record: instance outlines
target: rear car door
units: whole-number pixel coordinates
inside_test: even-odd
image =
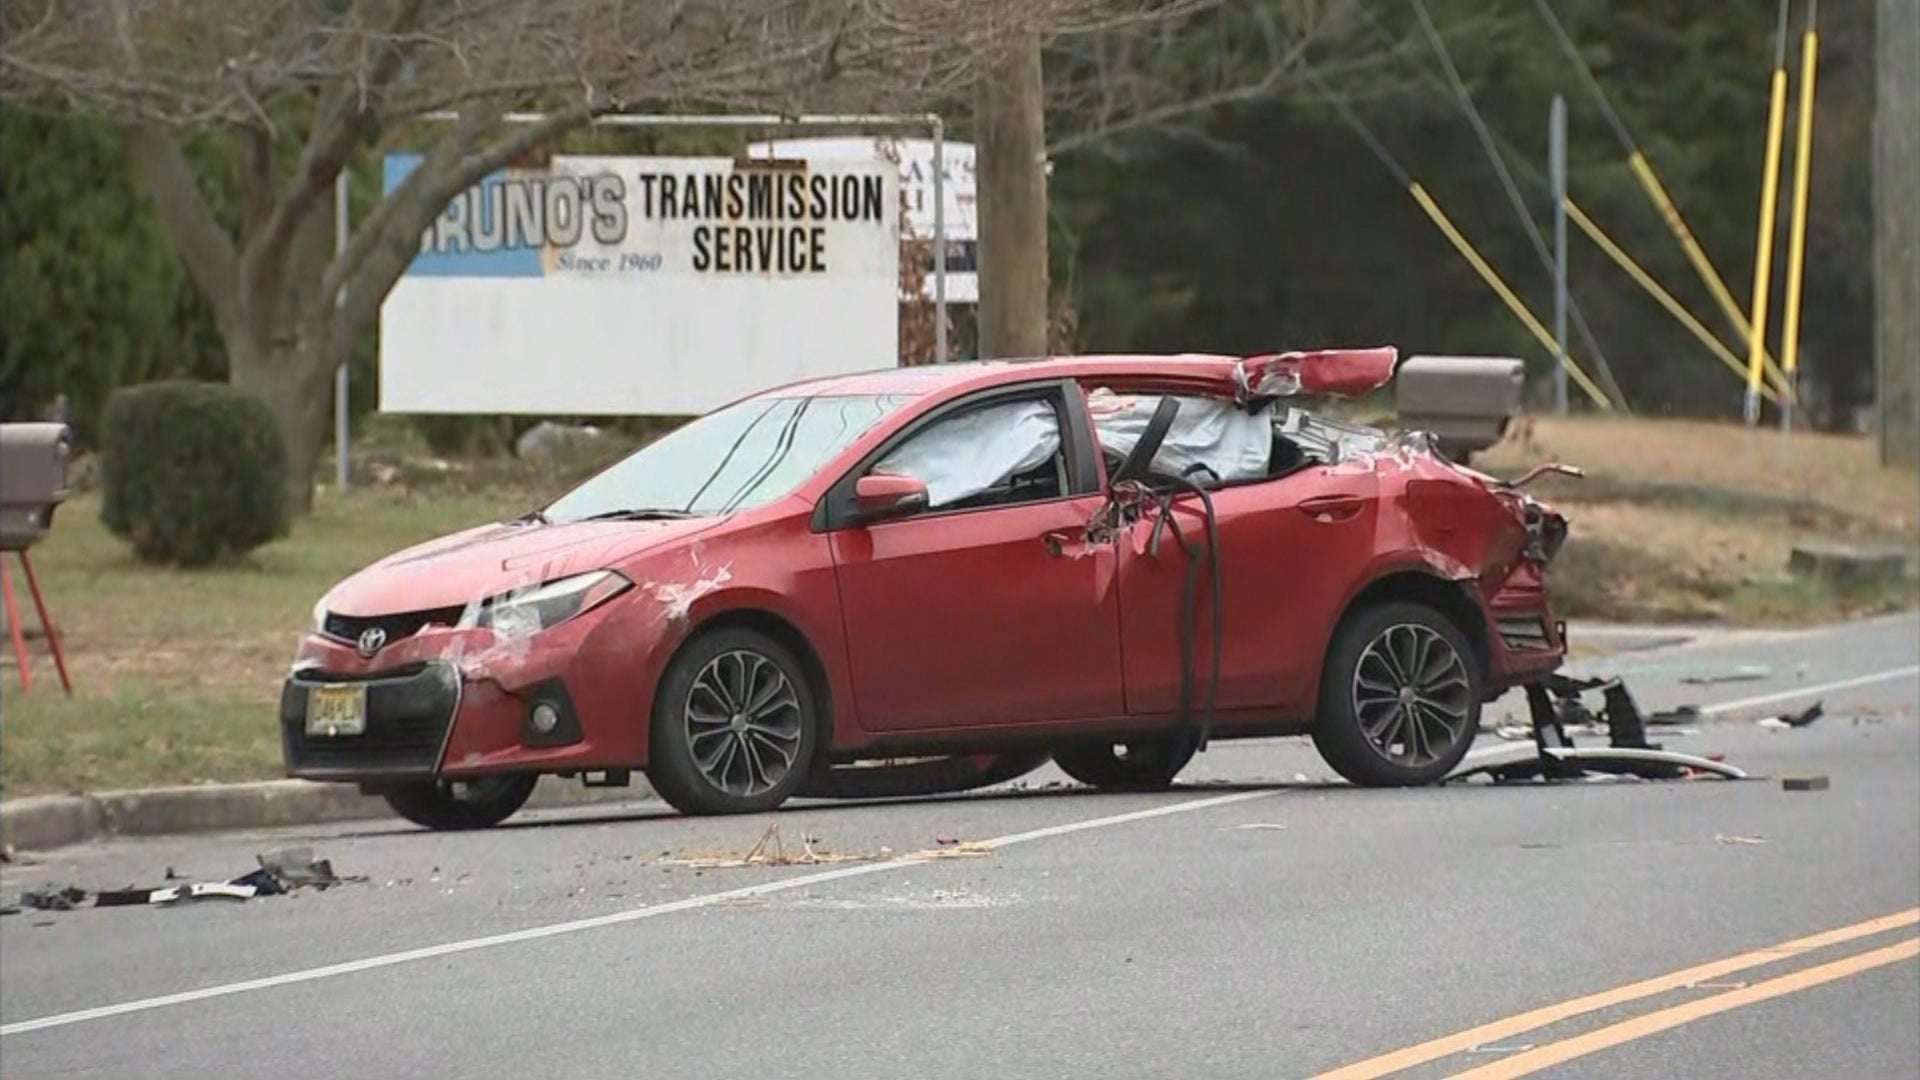
[[[1221,710],[1309,708],[1316,692],[1312,679],[1343,601],[1371,558],[1375,519],[1372,474],[1340,474],[1318,465],[1287,477],[1214,491],[1222,570],[1222,647],[1217,705]],[[1167,537],[1153,556],[1140,544],[1121,544],[1120,572],[1128,712],[1138,714],[1172,713],[1179,708],[1181,600],[1188,556]],[[1203,572],[1197,598],[1193,695],[1197,707],[1210,665],[1212,606]],[[1205,532],[1198,499],[1187,497],[1176,502],[1176,517],[1188,541],[1205,544]],[[1132,528],[1147,531],[1152,522],[1140,522]]]
[[[1314,676],[1338,610],[1373,556],[1377,481],[1373,471],[1311,464],[1277,428],[1271,412],[1249,412],[1224,399],[1181,395],[1182,408],[1154,460],[1153,472],[1169,477],[1196,469],[1211,489],[1219,541],[1222,601],[1218,705],[1219,709],[1310,711],[1315,695]],[[1212,659],[1213,596],[1204,566],[1196,577],[1191,619],[1182,606],[1191,560],[1170,527],[1153,543],[1157,515],[1151,512],[1131,525],[1118,551],[1127,711],[1140,716],[1173,713],[1180,707],[1183,632],[1193,634],[1191,705],[1201,704]],[[1159,402],[1158,395],[1128,396],[1095,391],[1096,436],[1111,461],[1132,448],[1140,424]],[[1187,493],[1172,502],[1178,536],[1205,551],[1206,531],[1201,500]]]
[[[1053,381],[994,389],[937,407],[880,448],[835,485],[822,504],[822,523],[830,530],[855,695],[863,725],[874,731],[910,731],[1060,722],[1115,717],[1124,714],[1115,550],[1085,544],[1085,525],[1102,504],[1084,401],[1073,385]],[[869,471],[910,475],[929,486],[928,507],[912,516],[867,524],[851,523],[852,488]]]

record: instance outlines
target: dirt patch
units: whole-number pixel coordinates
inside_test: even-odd
[[[1920,589],[1905,581],[1849,589],[1794,579],[1786,571],[1794,544],[1827,539],[1920,548],[1920,477],[1879,467],[1870,439],[1799,433],[1785,452],[1775,431],[1748,434],[1740,425],[1620,418],[1537,418],[1519,426],[1509,440],[1476,459],[1474,466],[1497,475],[1514,475],[1542,461],[1563,461],[1586,469],[1585,479],[1546,477],[1531,489],[1569,514],[1570,537],[1551,578],[1563,615],[1617,620],[1793,624],[1894,610],[1920,603]]]

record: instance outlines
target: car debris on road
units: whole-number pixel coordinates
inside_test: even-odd
[[[1766,717],[1758,721],[1758,727],[1774,730],[1785,730],[1809,726],[1824,715],[1823,702],[1815,702],[1811,707],[1796,713],[1792,712]]]
[[[1647,721],[1622,679],[1580,679],[1554,674],[1526,685],[1533,744],[1530,754],[1503,754],[1483,759],[1446,777],[1448,782],[1484,775],[1497,783],[1530,780],[1542,781],[1667,780],[1694,779],[1710,775],[1730,779],[1746,779],[1748,774],[1715,755],[1703,756],[1670,751],[1647,741]],[[1610,744],[1605,747],[1577,747],[1571,733],[1581,728],[1605,730]],[[1586,707],[1581,696],[1598,690],[1606,702],[1598,716]]]
[[[337,885],[364,882],[364,877],[343,877],[335,873],[329,860],[313,858],[310,848],[294,847],[256,855],[257,868],[231,880],[91,891],[72,886],[53,887],[23,892],[18,904],[0,905],[0,914],[16,914],[23,908],[50,911],[70,911],[84,908],[172,905],[191,900],[212,899],[248,900],[256,897],[281,895],[305,888],[324,890]],[[166,868],[165,880],[178,880],[173,867]]]
[[[1680,682],[1688,685],[1709,686],[1727,683],[1765,680],[1771,676],[1771,667],[1761,664],[1753,664],[1739,667],[1731,670],[1685,675],[1680,678]]]

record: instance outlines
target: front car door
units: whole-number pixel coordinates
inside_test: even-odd
[[[823,500],[822,524],[830,530],[855,696],[864,727],[876,731],[911,731],[1076,721],[1124,715],[1115,550],[1085,544],[1085,525],[1103,503],[1084,402],[1076,385],[1052,381],[991,389],[932,409],[844,477]],[[928,507],[910,517],[867,524],[851,523],[852,485],[869,471],[911,475],[928,485]]]

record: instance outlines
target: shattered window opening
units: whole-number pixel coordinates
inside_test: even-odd
[[[1275,430],[1270,412],[1264,407],[1251,412],[1229,400],[1195,395],[1172,395],[1181,407],[1153,459],[1151,472],[1178,477],[1197,465],[1206,467],[1221,484],[1268,478],[1274,453]],[[1105,386],[1092,390],[1087,399],[1098,441],[1112,464],[1125,457],[1135,447],[1164,395],[1117,393]],[[1204,483],[1213,479],[1202,475],[1196,479]]]
[[[544,510],[555,523],[571,523],[602,515],[658,509],[705,516],[755,508],[786,495],[888,415],[913,398],[909,395],[839,395],[757,398],[739,402],[688,422],[579,485]]]
[[[941,419],[889,452],[871,471],[910,476],[927,484],[929,510],[953,510],[1024,503],[1060,498],[1068,491],[1060,418],[1052,402],[1040,398],[990,404]]]

